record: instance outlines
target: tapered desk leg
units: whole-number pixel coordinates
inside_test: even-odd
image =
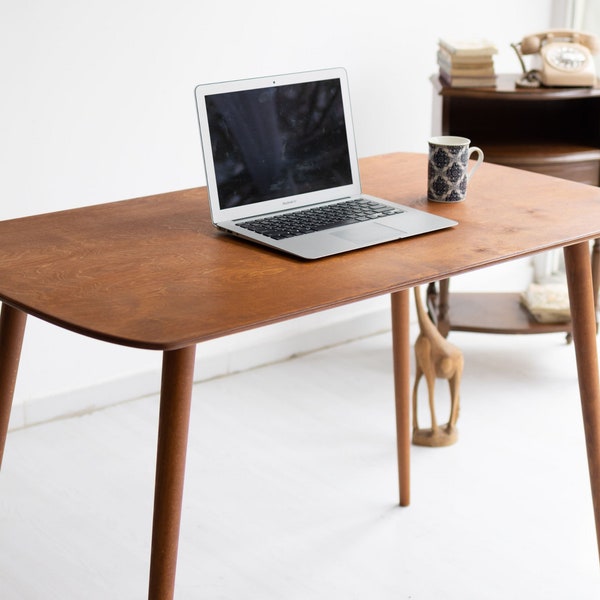
[[[27,316],[26,313],[2,303],[0,315],[0,464],[1,466],[6,440],[20,357]]]
[[[579,385],[585,434],[598,546],[600,553],[600,391],[596,337],[596,324],[589,247],[587,242],[564,248],[564,251],[572,319],[573,339],[575,347]]]
[[[152,541],[148,598],[152,600],[172,600],[174,591],[179,535],[185,468],[194,366],[195,345],[183,349],[163,352],[163,360],[156,472]]]
[[[391,294],[393,349],[395,396],[395,403],[398,469],[399,481],[399,497],[401,506],[408,506],[410,502],[410,348],[409,315],[409,289]]]

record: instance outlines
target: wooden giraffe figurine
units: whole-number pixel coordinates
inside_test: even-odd
[[[458,418],[460,397],[459,393],[464,361],[462,352],[444,338],[430,318],[424,306],[419,286],[414,288],[418,320],[420,331],[415,343],[416,369],[415,381],[413,391],[413,443],[417,445],[438,447],[454,444],[458,438],[456,423]],[[448,423],[438,426],[435,410],[434,391],[436,378],[446,379],[449,383],[451,403],[450,417]],[[419,382],[423,375],[427,383],[429,404],[431,415],[431,428],[420,429],[418,424],[417,407],[417,393]]]

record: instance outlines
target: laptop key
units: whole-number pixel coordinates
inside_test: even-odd
[[[239,226],[277,240],[353,224],[404,212],[401,208],[390,207],[370,200],[357,199],[326,206],[321,206],[285,214],[272,216],[239,223]]]

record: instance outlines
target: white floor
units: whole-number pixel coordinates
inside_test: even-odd
[[[305,356],[284,363],[200,384],[195,387],[176,592],[177,599],[266,600],[344,600],[599,599],[600,573],[572,346],[566,346],[562,335],[520,337],[452,333],[451,340],[463,349],[467,363],[462,388],[459,444],[445,449],[412,448],[412,507],[396,507],[397,492],[390,336],[382,335]],[[0,481],[0,596],[1,600],[142,599],[146,594],[158,398],[151,397],[85,416],[12,432],[9,436]],[[444,411],[445,388],[439,387],[440,412]]]

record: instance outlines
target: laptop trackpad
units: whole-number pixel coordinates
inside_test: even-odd
[[[345,240],[359,244],[368,244],[395,240],[403,237],[407,234],[399,229],[395,229],[371,222],[362,224],[359,226],[353,226],[343,229],[332,231],[330,233]]]

